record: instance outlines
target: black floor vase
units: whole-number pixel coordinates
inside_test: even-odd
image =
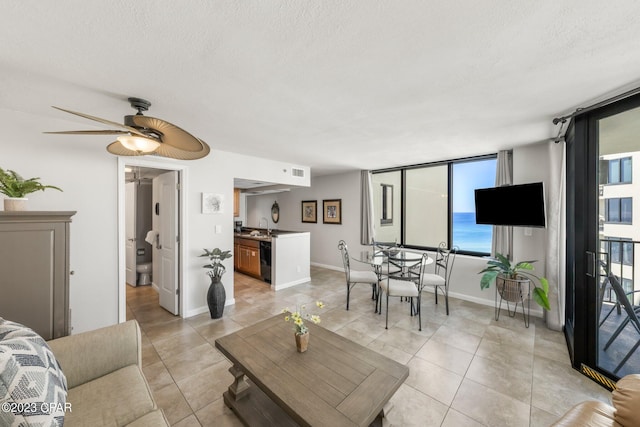
[[[212,319],[222,318],[226,299],[226,294],[224,286],[221,281],[219,277],[211,277],[211,283],[208,290],[207,295],[207,301],[210,313]]]

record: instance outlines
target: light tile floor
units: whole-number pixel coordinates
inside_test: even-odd
[[[321,325],[410,367],[410,375],[392,399],[393,407],[387,415],[387,426],[548,426],[574,404],[589,399],[610,401],[608,392],[571,368],[563,333],[548,331],[541,319],[533,318],[527,330],[521,316],[511,319],[504,312],[496,323],[493,319],[493,308],[450,298],[450,316],[445,316],[443,304],[435,305],[432,294],[425,293],[423,300],[423,329],[418,332],[417,319],[409,316],[407,304],[393,297],[390,303],[389,330],[384,329],[384,315],[374,314],[370,288],[366,285],[356,286],[352,292],[350,310],[345,310],[346,293],[344,273],[312,267],[312,282],[276,292],[271,291],[268,285],[235,272],[235,305],[226,307],[222,319],[211,319],[208,313],[185,319],[175,317],[159,307],[157,293],[150,287],[127,288],[127,319],[137,318],[143,332],[143,369],[158,403],[174,426],[241,426],[240,422],[222,401],[222,394],[234,379],[227,370],[231,365],[214,346],[215,339],[279,313],[284,308],[321,299],[325,304]]]

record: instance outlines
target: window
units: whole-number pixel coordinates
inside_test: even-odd
[[[392,227],[383,226],[376,229],[376,241],[395,241],[408,247],[435,248],[442,242],[446,242],[448,246],[458,246],[461,253],[476,254],[490,254],[493,227],[486,225],[476,225],[475,220],[475,189],[495,186],[496,156],[485,156],[479,158],[459,160],[407,167],[392,171],[374,172],[372,178],[375,187],[377,183],[380,189],[374,197],[376,216],[383,223],[385,217],[383,205],[385,185],[393,186],[392,209]]]
[[[491,248],[493,227],[489,225],[476,224],[475,215],[474,189],[495,187],[496,159],[478,161],[454,163],[453,168],[453,241],[453,245],[457,246],[462,250],[483,253],[491,253]]]
[[[604,247],[604,251],[609,253],[610,259],[612,264],[633,265],[634,255],[634,245],[630,238],[606,237],[603,241]]]
[[[401,230],[399,217],[401,217],[401,198],[400,194],[401,182],[401,171],[395,171],[372,174],[373,201],[376,235],[375,240],[381,242],[400,242]]]
[[[613,159],[608,161],[608,184],[632,183],[632,162],[631,157],[625,157],[627,158]]]
[[[443,241],[448,243],[448,165],[437,165],[406,170],[406,177],[405,190],[406,194],[405,209],[405,236],[404,243],[407,245],[423,247],[437,247]]]
[[[606,199],[605,210],[605,221],[611,223],[617,223],[632,224],[632,198],[612,198]]]

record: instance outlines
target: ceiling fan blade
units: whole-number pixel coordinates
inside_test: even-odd
[[[126,130],[129,132],[141,136],[146,137],[148,136],[132,127],[119,123],[97,117],[82,113],[76,112],[58,107],[52,106],[54,108],[67,113],[75,115],[92,120],[105,124],[115,126]]]
[[[207,156],[210,151],[210,147],[205,143],[201,140],[196,138],[201,147],[199,151],[186,151],[164,143],[160,145],[154,154],[159,156],[181,160],[194,160],[202,158]]]
[[[123,134],[127,134],[130,132],[123,130],[85,130],[81,131],[56,131],[42,132],[48,134],[66,134],[87,135],[106,135]]]
[[[169,145],[183,151],[199,153],[203,150],[203,143],[199,139],[183,129],[166,121],[152,117],[139,115],[128,116],[133,124],[140,127],[157,131],[161,136],[162,145]]]

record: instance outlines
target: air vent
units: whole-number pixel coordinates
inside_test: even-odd
[[[301,177],[301,178],[305,176],[304,169],[301,169],[292,167],[291,170],[291,172],[292,176],[297,177]]]

